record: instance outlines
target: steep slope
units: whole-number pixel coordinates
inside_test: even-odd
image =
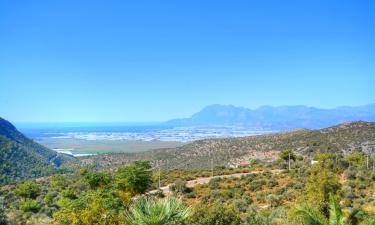
[[[282,106],[278,107],[264,106],[254,110],[241,107],[237,107],[229,105],[214,105],[208,106],[203,109],[189,118],[183,119],[177,119],[166,122],[166,124],[176,126],[197,126],[220,125],[235,125],[251,127],[257,129],[266,129],[285,130],[295,128],[301,128],[316,129],[335,125],[341,123],[351,121],[357,121],[361,120],[366,121],[375,122],[375,104],[370,104],[370,105],[355,107],[340,107],[332,109],[321,109],[312,107],[300,106]]]
[[[1,118],[0,119],[0,184],[9,182],[15,180],[26,178],[37,177],[47,175],[59,171],[59,167],[65,162],[73,159],[72,157],[57,153],[37,143],[26,137],[21,133],[9,122]]]
[[[355,150],[360,150],[368,152],[375,152],[375,123],[367,122],[353,122],[351,123],[346,123],[336,126],[318,130],[309,130],[301,129],[288,132],[283,132],[265,135],[245,137],[241,138],[209,139],[197,141],[175,148],[154,150],[154,151],[135,154],[114,154],[100,155],[89,157],[85,157],[80,160],[85,164],[95,164],[104,167],[115,167],[138,159],[160,160],[163,167],[168,169],[185,168],[209,168],[212,157],[216,166],[229,165],[235,166],[242,160],[254,159],[273,160],[277,157],[278,152],[284,149],[292,149],[304,155],[310,155],[319,152],[339,152],[346,153]]]

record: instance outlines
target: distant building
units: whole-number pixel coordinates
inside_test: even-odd
[[[239,167],[245,168],[243,167],[249,167],[250,165],[249,161],[245,160],[242,160],[241,162],[240,160]]]
[[[319,162],[320,161],[312,160],[311,161],[311,165],[313,165]]]

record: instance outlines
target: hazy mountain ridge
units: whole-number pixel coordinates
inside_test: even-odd
[[[60,154],[41,145],[28,138],[21,133],[7,120],[0,118],[0,183],[6,183],[15,180],[25,178],[37,177],[46,175],[57,172],[59,166],[73,158],[64,154]]]
[[[241,126],[250,127],[256,129],[267,129],[286,130],[296,128],[302,128],[317,129],[335,125],[350,121],[364,121],[375,122],[375,104],[364,105],[366,106],[351,107],[345,106],[332,109],[321,109],[313,107],[301,106],[278,106],[280,107],[264,106],[260,107],[254,110],[242,107],[238,107],[231,105],[214,105],[208,106],[193,115],[189,118],[171,120],[166,122],[166,124],[176,126],[199,126],[218,125]]]

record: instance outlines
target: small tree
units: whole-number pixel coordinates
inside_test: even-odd
[[[296,156],[294,152],[290,149],[284,149],[286,150],[282,150],[279,154],[279,158],[282,160],[287,161],[289,160],[289,156],[291,160],[295,161],[297,157]]]
[[[103,187],[110,183],[111,179],[111,177],[108,173],[102,172],[87,172],[84,176],[84,180],[88,183],[91,189],[100,188],[98,187]]]
[[[50,185],[52,189],[57,190],[61,190],[67,187],[68,185],[68,181],[65,175],[60,174],[56,174],[52,176],[51,175],[51,180]]]
[[[365,153],[361,152],[355,151],[346,156],[346,160],[348,161],[351,166],[364,166],[366,163],[366,157]]]
[[[119,189],[128,191],[134,194],[141,194],[145,193],[148,188],[152,185],[152,174],[151,167],[149,161],[135,161],[134,163],[128,166],[119,169],[116,173],[116,182]]]
[[[290,171],[291,164],[291,160],[296,161],[297,158],[293,151],[290,149],[284,149],[286,150],[282,150],[279,154],[279,159],[283,161],[288,163],[288,168]]]
[[[306,195],[303,197],[307,198],[306,200],[313,205],[315,205],[326,215],[328,215],[328,209],[330,194],[337,195],[341,187],[337,174],[333,173],[329,168],[323,167],[319,164],[314,165],[310,172],[306,186]]]
[[[337,155],[333,153],[328,153],[324,152],[326,153],[319,153],[315,155],[314,159],[319,162],[320,167],[324,167],[328,169],[334,169],[335,162],[337,159]]]

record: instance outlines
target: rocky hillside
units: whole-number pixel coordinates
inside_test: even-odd
[[[7,183],[16,180],[26,178],[30,178],[42,176],[57,172],[59,171],[59,167],[65,162],[72,160],[73,158],[69,156],[57,153],[41,145],[26,137],[21,133],[9,122],[1,118],[0,119],[0,183]]]
[[[304,155],[311,155],[317,152],[339,152],[346,153],[351,151],[358,150],[369,152],[375,152],[375,123],[367,122],[352,122],[318,130],[310,130],[302,129],[291,131],[258,136],[254,136],[239,138],[212,139],[196,141],[177,148],[162,149],[141,153],[135,153],[107,154],[81,158],[81,161],[85,164],[111,168],[128,163],[135,160],[142,159],[152,160],[155,166],[157,159],[165,169],[187,168],[210,168],[211,157],[216,165],[227,165],[237,166],[241,160],[258,159],[272,161],[277,157],[278,152],[284,149],[292,149]]]

